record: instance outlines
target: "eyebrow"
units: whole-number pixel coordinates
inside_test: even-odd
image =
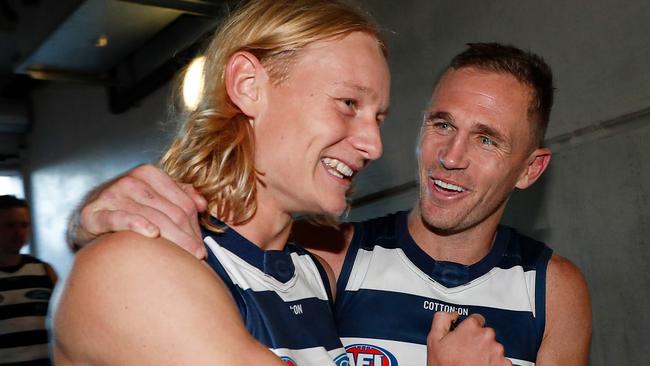
[[[377,93],[372,89],[368,87],[353,83],[347,82],[348,81],[345,81],[341,82],[336,82],[333,84],[337,85],[341,85],[345,87],[351,88],[357,91],[362,94],[367,95],[371,97],[376,97]],[[382,110],[376,115],[385,117],[388,116],[389,112],[389,108],[384,109],[386,110]]]
[[[482,123],[475,123],[474,128],[478,133],[488,135],[501,142],[506,142],[507,140],[505,135],[496,129],[490,126],[486,125]]]
[[[336,85],[340,85],[354,89],[361,93],[365,94],[372,95],[376,94],[371,88],[356,84],[345,81],[341,82],[337,82],[333,83]]]
[[[442,111],[437,111],[439,112],[430,112],[425,115],[427,121],[430,121],[434,119],[440,119],[445,120],[453,123],[454,119],[453,117],[450,113]]]

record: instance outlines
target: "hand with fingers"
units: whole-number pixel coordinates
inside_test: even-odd
[[[443,312],[439,311],[435,313],[432,324],[427,340],[427,366],[443,366],[447,365],[462,366],[478,365],[495,366],[501,366],[512,365],[510,361],[504,357],[504,347],[496,341],[494,329],[485,326],[485,318],[478,314],[472,314],[451,330],[458,318],[458,313]]]
[[[100,186],[88,195],[82,206],[76,213],[77,217],[72,219],[68,234],[69,240],[77,245],[84,245],[101,234],[119,231],[134,231],[144,236],[153,238],[160,236],[179,245],[198,258],[203,258],[206,254],[201,238],[197,214],[206,210],[207,202],[190,184],[179,184],[158,168],[148,163],[137,167],[121,176]]]

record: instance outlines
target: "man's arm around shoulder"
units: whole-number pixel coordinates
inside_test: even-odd
[[[536,365],[541,366],[557,365],[568,366],[588,365],[592,326],[591,304],[586,282],[579,269],[567,259],[557,255],[553,255],[548,265],[546,284],[546,323],[542,344],[538,353]]]
[[[283,365],[281,361],[247,332],[226,287],[207,266],[182,249],[162,239],[152,239],[128,232],[102,236],[78,254],[73,268],[67,280],[54,317],[55,361],[59,364],[93,364],[240,365],[260,364]]]

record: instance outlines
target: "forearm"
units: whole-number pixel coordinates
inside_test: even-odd
[[[79,207],[70,215],[67,233],[67,241],[74,250],[83,246],[101,234],[122,231],[132,231],[149,238],[162,237],[180,246],[200,259],[206,255],[201,239],[197,215],[207,208],[206,200],[190,185],[177,183],[162,171],[153,165],[143,165],[99,186],[86,195]]]
[[[85,195],[78,206],[74,209],[68,218],[68,222],[66,234],[66,240],[68,245],[73,252],[76,252],[97,237],[97,234],[93,234],[86,230],[81,221],[81,216],[82,210],[94,201],[100,194],[103,190],[116,180],[112,179],[97,186]]]
[[[87,232],[81,228],[80,223],[80,212],[83,206],[87,204],[87,200],[84,200],[81,205],[75,208],[68,218],[68,223],[66,233],[66,240],[69,247],[75,253],[94,238]]]

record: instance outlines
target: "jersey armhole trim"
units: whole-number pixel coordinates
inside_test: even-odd
[[[348,283],[352,268],[365,233],[363,223],[353,223],[354,233],[346,252],[345,257],[341,271],[337,280],[337,300],[344,296],[344,291]]]
[[[333,311],[334,305],[334,300],[331,286],[330,285],[329,277],[323,265],[317,257],[312,253],[307,250],[304,250],[314,263],[317,269],[324,287],[325,289],[330,307]]]
[[[546,297],[546,277],[548,265],[553,252],[551,248],[545,246],[538,259],[536,267],[535,290],[536,327],[538,332],[537,350],[541,347],[542,342],[545,330]]]

